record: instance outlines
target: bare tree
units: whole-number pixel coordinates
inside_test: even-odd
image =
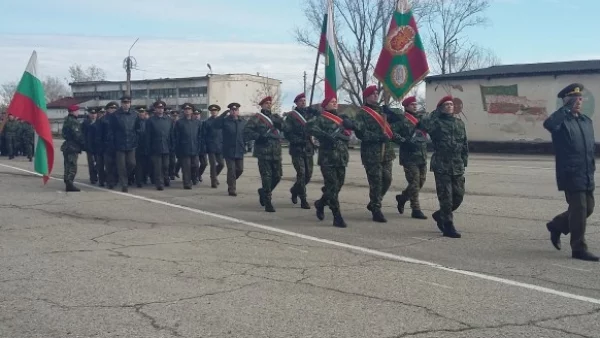
[[[15,81],[10,81],[0,85],[0,110],[5,111],[8,107],[13,96],[16,91],[18,83]]]
[[[339,60],[344,81],[342,87],[344,101],[358,105],[362,104],[362,91],[368,86],[378,82],[373,76],[373,71],[389,26],[388,26],[398,0],[340,0],[334,2],[334,22],[337,38],[337,42],[340,58]],[[319,43],[324,14],[326,10],[327,0],[309,0],[305,2],[304,14],[308,22],[308,28],[295,28],[295,38],[299,43],[317,49]],[[414,0],[413,5],[413,11],[417,17],[423,13],[427,0]]]
[[[427,16],[423,19],[427,23],[429,40],[428,51],[434,62],[436,72],[444,74],[485,67],[499,63],[499,59],[494,53],[468,41],[464,32],[470,28],[482,26],[489,22],[484,13],[490,6],[491,0],[462,0],[458,1],[440,0],[428,0],[427,5]]]
[[[262,82],[260,86],[256,91],[253,100],[256,102],[260,102],[264,98],[268,96],[272,97],[272,107],[271,109],[273,113],[281,113],[283,100],[285,100],[286,95],[282,95],[281,91],[279,86],[273,84],[274,79],[269,81]]]
[[[105,80],[106,74],[104,70],[94,65],[89,66],[85,70],[80,64],[74,64],[69,67],[69,74],[72,82],[97,81]]]
[[[46,79],[41,83],[43,83],[46,99],[47,102],[51,102],[56,100],[70,95],[70,91],[66,84],[61,80],[57,77],[46,77]]]

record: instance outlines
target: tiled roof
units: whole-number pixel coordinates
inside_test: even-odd
[[[87,101],[89,101],[95,99],[91,97],[65,97],[51,102],[47,104],[47,108],[50,109],[65,109],[73,105],[78,105]]]
[[[557,62],[547,63],[521,64],[505,65],[501,65],[485,68],[455,73],[429,76],[425,80],[426,82],[439,81],[477,79],[508,77],[540,76],[555,75],[578,74],[596,74],[600,73],[600,60],[586,60],[582,61]]]

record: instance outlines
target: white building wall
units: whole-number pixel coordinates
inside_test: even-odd
[[[571,83],[581,83],[585,86],[584,95],[584,113],[592,118],[596,132],[596,142],[600,142],[600,119],[594,113],[600,110],[598,99],[600,99],[600,75],[571,75],[486,79],[464,80],[453,80],[445,82],[432,82],[426,84],[426,101],[428,110],[433,111],[439,100],[446,95],[453,95],[455,99],[455,108],[465,113],[462,118],[466,125],[469,140],[478,141],[551,141],[551,136],[543,127],[543,122],[545,118],[558,109],[563,103],[557,97],[558,92]]]
[[[280,95],[281,90],[280,86],[281,84],[280,80],[250,75],[212,75],[209,80],[208,99],[209,104],[218,104],[222,109],[223,112],[230,103],[236,102],[240,104],[240,115],[248,115],[256,113],[260,110],[258,103],[263,97],[271,95],[277,99]],[[278,109],[274,109],[274,113],[279,113]]]

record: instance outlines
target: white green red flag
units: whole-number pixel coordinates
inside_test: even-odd
[[[381,82],[384,87],[395,99],[399,100],[403,97],[417,84],[426,77],[429,72],[428,62],[426,56],[409,0],[398,0],[395,12],[392,15],[388,33],[384,41],[383,47],[374,71],[374,76]]]
[[[18,85],[15,93],[8,108],[9,113],[32,125],[38,137],[34,158],[34,170],[43,176],[43,182],[46,184],[52,171],[54,160],[54,149],[52,135],[49,121],[47,116],[47,112],[44,88],[42,83],[37,76],[37,52],[33,51],[28,63],[25,71]]]
[[[333,0],[328,0],[328,10],[324,17],[319,48],[319,52],[325,57],[325,97],[335,97],[337,100],[337,91],[342,85],[343,79],[339,63],[339,58],[336,41],[333,17],[334,8],[333,7]]]

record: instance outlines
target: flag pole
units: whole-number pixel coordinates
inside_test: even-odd
[[[309,107],[312,106],[314,93],[315,88],[316,84],[316,80],[318,69],[319,62],[320,58],[320,52],[317,48],[317,55],[315,64],[314,69],[313,78],[312,83],[310,96]]]

